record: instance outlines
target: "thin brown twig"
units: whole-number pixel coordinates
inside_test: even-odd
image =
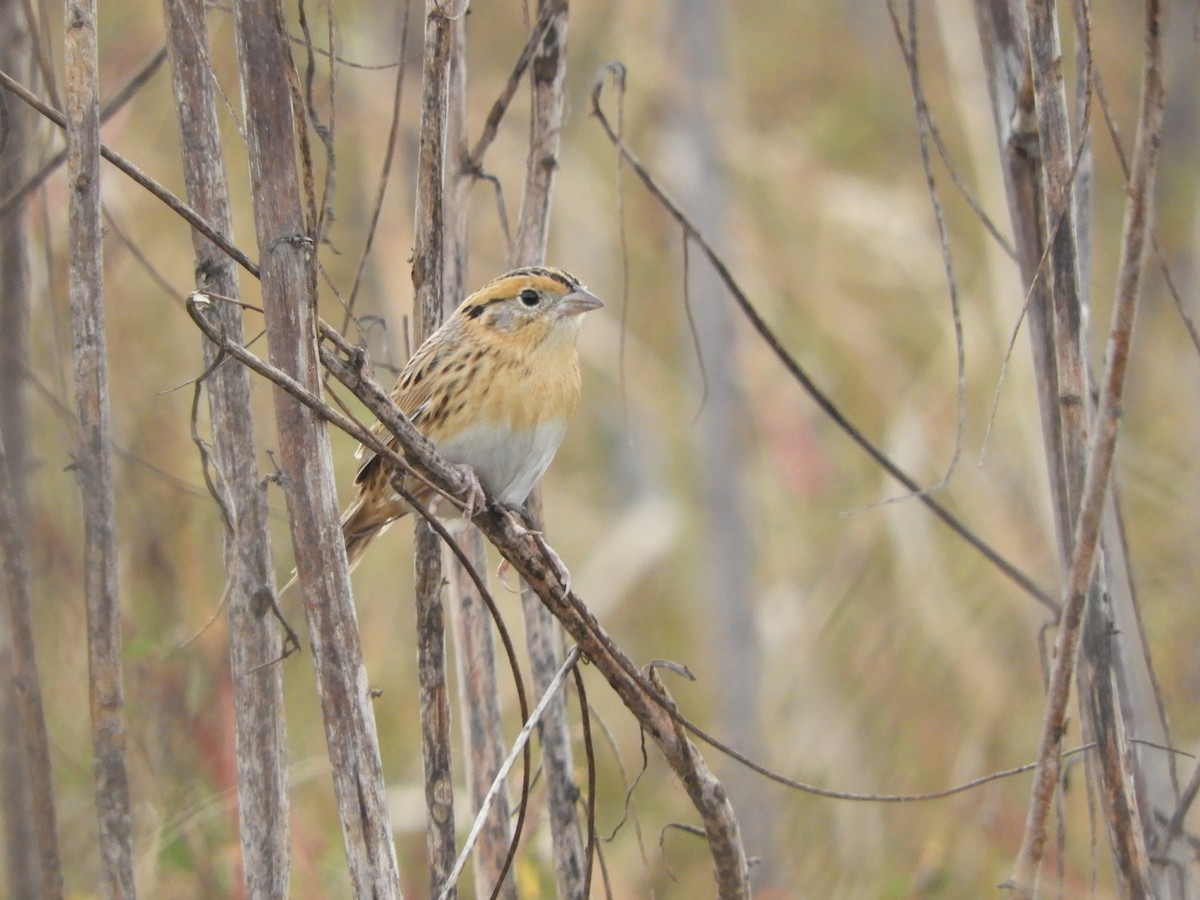
[[[944,475],[936,484],[923,490],[922,494],[936,492],[948,485],[957,467],[963,447],[966,412],[966,375],[965,346],[957,280],[954,269],[948,230],[929,151],[929,136],[932,126],[920,74],[917,39],[918,32],[915,0],[908,0],[907,35],[901,25],[892,0],[887,0],[886,4],[893,30],[908,72],[918,128],[918,141],[921,160],[939,238],[939,245],[949,297],[955,341],[957,388],[956,394],[957,408],[954,448]]]
[[[545,32],[557,11],[557,5],[552,3],[546,5],[530,33],[528,39],[510,73],[509,78],[499,96],[494,102],[487,116],[481,133],[471,150],[463,167],[466,172],[481,173],[484,156],[498,132],[499,126],[520,85],[522,79],[535,54]]]
[[[133,75],[130,79],[101,109],[100,120],[102,125],[117,112],[123,108],[151,78],[166,59],[167,53],[165,45]],[[67,154],[65,149],[56,154],[14,191],[0,200],[0,219],[18,206],[56,170],[66,161]]]
[[[227,240],[192,208],[157,182],[120,154],[101,143],[99,152],[101,156],[162,202],[232,258],[248,272],[258,278],[258,267],[241,250]],[[65,128],[65,118],[61,112],[44,103],[22,85],[4,72],[0,72],[0,86],[19,98],[60,128]]]
[[[580,711],[581,727],[581,742],[584,749],[587,775],[586,815],[587,821],[587,838],[585,850],[586,865],[583,886],[584,890],[583,897],[590,897],[594,858],[597,847],[596,816],[597,807],[596,788],[597,773],[588,703],[584,680],[578,666],[572,672],[574,678]]]
[[[345,306],[345,315],[341,330],[345,332],[351,320],[366,264],[370,256],[382,211],[398,140],[400,117],[405,79],[405,67],[402,63],[407,46],[412,1],[406,0],[401,29],[396,81],[393,93],[392,116],[388,131],[388,137],[365,238]]]
[[[1166,286],[1176,309],[1196,350],[1200,354],[1200,333],[1193,318],[1187,310],[1170,268],[1165,251],[1157,235],[1157,229],[1152,229],[1151,234],[1152,247]],[[1094,75],[1095,92],[1110,138],[1110,142],[1116,155],[1126,183],[1130,180],[1130,170],[1128,158],[1122,143],[1118,126],[1107,98],[1099,72]]]
[[[621,72],[618,82],[623,81],[623,65],[611,64],[602,71],[592,91],[592,109],[609,139],[648,190],[702,251],[724,284],[733,300],[774,355],[828,417],[857,445],[893,478],[897,480],[956,534],[974,548],[1002,573],[1043,606],[1057,614],[1059,604],[1014,565],[1003,557],[943,505],[923,492],[921,486],[890,459],[854,425],[829,396],[819,388],[811,376],[787,350],[758,311],[720,256],[613,128],[599,104],[605,77],[614,72]]]

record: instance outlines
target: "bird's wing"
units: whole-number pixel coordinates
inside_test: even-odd
[[[430,407],[437,380],[434,376],[445,360],[454,345],[449,334],[452,323],[448,321],[422,344],[409,360],[401,374],[390,397],[416,427],[420,428],[423,414]],[[363,461],[355,479],[357,485],[367,480],[379,463],[378,455],[360,443],[355,455]],[[371,434],[399,451],[395,438],[382,422],[377,421],[372,427]]]

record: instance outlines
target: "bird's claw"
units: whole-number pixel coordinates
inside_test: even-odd
[[[512,566],[507,559],[502,559],[496,570],[496,578],[509,593],[517,593],[521,590],[519,584],[515,587],[509,585],[505,579]]]
[[[453,468],[460,473],[466,485],[463,494],[463,518],[468,522],[473,520],[474,516],[485,507],[487,500],[485,492],[475,472],[468,464],[454,464]]]

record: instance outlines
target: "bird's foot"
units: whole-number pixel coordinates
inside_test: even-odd
[[[452,466],[462,477],[465,483],[465,488],[460,501],[462,505],[462,517],[469,523],[476,514],[484,508],[487,502],[486,494],[473,468],[465,464],[453,464]]]
[[[548,544],[542,531],[531,527],[523,507],[507,507],[509,513],[513,516],[515,529],[521,537],[530,536],[534,538],[541,549],[543,558],[559,581],[563,586],[563,596],[571,592],[571,573],[555,550]],[[498,569],[497,576],[503,584],[503,576],[509,568],[508,562],[504,559]]]

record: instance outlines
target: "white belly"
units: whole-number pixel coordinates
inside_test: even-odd
[[[513,506],[522,504],[549,465],[562,441],[566,430],[565,419],[514,432],[491,425],[478,425],[467,429],[452,439],[437,444],[438,449],[449,461],[470,466],[487,492],[503,504]]]

